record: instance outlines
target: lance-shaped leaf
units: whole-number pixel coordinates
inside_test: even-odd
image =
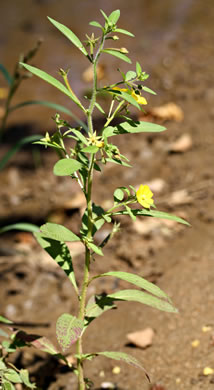
[[[109,271],[111,272],[104,273],[97,276],[95,278],[106,276],[110,276],[115,277],[128,282],[149,292],[157,297],[169,300],[170,302],[170,299],[166,293],[162,291],[159,287],[143,278],[135,274],[126,272],[118,271]]]
[[[119,52],[121,51],[110,49],[105,49],[101,50],[101,52],[109,54],[118,58],[126,62],[131,64],[132,62],[129,57],[128,57],[123,53]]]
[[[45,237],[50,238],[54,240],[66,242],[66,241],[70,242],[75,241],[80,241],[80,238],[71,231],[62,225],[48,222],[40,227],[41,235]]]
[[[91,249],[92,249],[93,252],[101,256],[105,256],[104,255],[101,248],[96,245],[92,242],[89,241],[87,244],[87,246]]]
[[[0,315],[0,323],[10,324],[14,323],[12,321]]]
[[[111,89],[107,90],[105,89],[103,90],[111,93],[115,95],[123,100],[127,101],[130,105],[131,104],[140,110],[141,110],[141,108],[140,106],[134,98],[133,96],[132,98],[131,92],[129,93],[125,92],[121,90]]]
[[[108,137],[109,136],[113,136],[121,134],[135,133],[148,132],[161,132],[166,130],[167,129],[163,126],[156,124],[148,122],[141,121],[137,121],[129,120],[130,121],[123,122],[118,125],[113,127],[111,126],[107,127],[104,129],[103,134]]]
[[[24,63],[19,63],[30,72],[38,77],[42,79],[61,91],[63,93],[69,97],[75,103],[76,103],[80,108],[81,104],[74,94],[71,93],[60,81],[56,79],[52,76],[45,72],[35,67]]]
[[[97,296],[92,296],[89,300],[86,307],[85,322],[85,328],[96,318],[103,314],[105,312],[111,309],[115,309],[117,307],[116,306],[113,299],[108,297],[105,295],[95,295]]]
[[[13,145],[5,155],[4,155],[0,161],[0,171],[3,169],[8,162],[13,156],[15,154],[26,144],[34,142],[42,138],[42,135],[31,135],[33,136],[28,136],[23,138]]]
[[[167,301],[163,300],[160,299],[156,297],[146,293],[139,290],[123,290],[110,294],[108,294],[107,297],[112,298],[116,300],[128,301],[132,301],[142,303],[160,310],[168,312],[172,312],[177,313],[178,311],[172,304]]]
[[[147,92],[151,94],[156,95],[156,92],[145,86],[142,86],[142,89]]]
[[[74,159],[69,158],[71,159],[64,158],[66,159],[62,159],[58,160],[54,167],[53,171],[55,175],[60,176],[69,176],[73,174],[76,171],[82,168],[83,166],[80,162]]]
[[[159,218],[164,219],[174,220],[174,221],[190,226],[190,224],[185,220],[181,218],[171,214],[169,214],[165,212],[155,210],[137,209],[132,209],[132,213],[137,216],[147,216]],[[111,213],[111,215],[126,215],[128,214],[127,210],[122,210],[120,211],[119,211]]]
[[[134,357],[128,354],[123,352],[105,351],[103,352],[99,352],[95,354],[97,355],[104,356],[108,358],[121,361],[134,366],[144,371],[146,376],[150,382],[150,379],[146,371],[139,361]]]
[[[0,70],[2,73],[5,79],[9,85],[10,86],[11,86],[13,82],[13,78],[3,64],[0,64]]]
[[[96,21],[91,21],[89,24],[89,25],[103,29],[102,25]]]
[[[119,28],[118,28],[114,30],[114,32],[123,33],[121,34],[127,35],[133,37],[135,37],[133,36],[135,35],[130,32],[126,30]]]
[[[73,113],[67,108],[59,104],[57,104],[53,102],[41,100],[31,100],[29,101],[25,101],[9,108],[9,112],[11,112],[19,108],[30,105],[40,105],[52,108],[57,111],[60,111],[72,117],[73,117]]]
[[[78,319],[70,314],[64,313],[58,319],[56,325],[56,334],[58,342],[64,352],[74,343],[75,343],[80,336],[83,330],[84,326],[84,322],[79,319]]]
[[[114,11],[110,14],[108,18],[109,20],[112,24],[116,24],[120,16],[120,10],[116,10]]]
[[[63,34],[81,51],[85,56],[88,56],[87,50],[85,48],[82,43],[79,39],[69,28],[62,24],[49,17],[48,16],[49,21]]]
[[[57,241],[49,238],[42,237],[42,235],[38,233],[35,233],[34,235],[36,239],[43,249],[47,250],[46,251],[56,262],[66,274],[74,287],[75,290],[78,294],[78,289],[73,268],[72,259],[70,252],[67,246],[64,242]]]
[[[39,227],[33,224],[22,222],[24,223],[18,223],[5,226],[4,227],[0,229],[0,234],[11,230],[18,230],[30,232],[34,233],[39,231]]]

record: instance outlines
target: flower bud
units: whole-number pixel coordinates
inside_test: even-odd
[[[129,53],[127,49],[125,47],[121,47],[123,48],[120,48],[120,52],[126,54],[128,54]]]

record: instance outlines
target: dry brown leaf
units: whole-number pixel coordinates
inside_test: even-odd
[[[136,346],[140,348],[145,348],[151,345],[152,345],[152,343],[154,335],[154,330],[151,328],[147,328],[143,330],[130,333],[126,336],[129,341],[130,342]]]
[[[161,119],[162,120],[173,120],[179,122],[180,122],[183,120],[184,116],[183,111],[179,106],[172,102],[171,102],[164,105],[150,109],[150,113],[157,118]]]
[[[169,146],[169,152],[179,153],[183,153],[191,149],[193,145],[192,138],[187,132],[186,134],[184,134],[180,137],[174,142]]]

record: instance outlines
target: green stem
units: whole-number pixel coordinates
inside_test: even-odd
[[[84,321],[85,315],[86,300],[87,290],[90,274],[90,268],[91,254],[89,249],[86,243],[85,248],[85,264],[83,281],[80,299],[79,313],[78,318]],[[93,170],[94,164],[94,154],[91,157],[88,174],[87,202],[88,218],[88,224],[87,239],[91,240],[92,234],[92,230],[93,226],[92,219],[92,200],[91,196],[92,192]],[[83,363],[80,357],[77,362],[77,366],[78,374],[79,385],[78,390],[85,390],[85,385],[83,367]],[[77,354],[81,356],[83,352],[82,343],[82,336],[79,337],[77,344]]]
[[[107,119],[106,124],[105,122],[104,128],[106,128],[109,124],[115,117],[120,110],[124,103],[124,100],[122,100],[118,105],[111,117]]]
[[[92,116],[96,101],[97,87],[97,65],[99,57],[104,46],[105,40],[105,35],[103,35],[101,41],[99,49],[98,49],[93,62],[93,88],[92,95],[90,103],[87,114],[88,124],[89,133],[92,135],[93,135],[93,129]]]
[[[96,101],[97,87],[97,65],[99,57],[104,45],[105,39],[105,34],[102,37],[100,46],[95,56],[93,63],[93,88],[92,95],[89,107],[87,111],[87,121],[89,134],[93,135],[94,131],[93,126],[92,116]],[[86,300],[87,292],[88,285],[90,276],[90,270],[91,254],[90,250],[87,246],[87,241],[85,244],[85,264],[83,280],[81,292],[79,299],[80,301],[78,318],[84,321],[85,317]],[[92,206],[92,193],[93,173],[95,158],[92,153],[90,160],[88,171],[87,184],[86,198],[87,202],[88,224],[88,228],[87,232],[86,241],[91,240],[92,236],[93,223]],[[83,355],[82,336],[80,336],[77,342],[77,354],[79,357],[77,360],[78,382],[78,390],[85,390],[84,372],[83,365],[83,361],[81,358],[82,353]]]

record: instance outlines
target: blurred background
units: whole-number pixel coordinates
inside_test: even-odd
[[[112,194],[117,187],[132,185],[138,188],[141,183],[151,185],[157,209],[175,214],[189,221],[194,228],[187,228],[171,221],[144,218],[133,222],[128,217],[121,220],[122,230],[104,251],[108,262],[93,262],[92,275],[113,269],[137,273],[157,284],[167,292],[180,312],[178,316],[168,315],[139,305],[123,304],[113,313],[103,315],[88,335],[87,350],[119,349],[138,357],[152,376],[153,386],[143,382],[144,388],[149,390],[212,389],[214,378],[203,374],[204,366],[213,367],[214,355],[213,311],[214,297],[213,285],[214,199],[213,175],[214,65],[214,0],[1,0],[0,5],[0,62],[12,73],[21,53],[27,53],[42,38],[43,43],[30,63],[58,78],[58,68],[70,68],[69,79],[72,88],[81,100],[90,87],[89,61],[47,20],[48,16],[66,25],[82,40],[93,31],[99,36],[99,30],[88,25],[91,20],[103,21],[100,8],[108,15],[115,9],[122,10],[118,26],[133,32],[135,39],[120,34],[120,41],[114,42],[116,47],[127,47],[132,61],[131,66],[111,56],[101,58],[101,86],[118,80],[118,66],[123,71],[134,70],[136,59],[150,76],[145,85],[158,92],[156,96],[147,94],[146,116],[139,116],[139,112],[134,111],[135,117],[165,125],[169,131],[158,134],[140,134],[114,137],[121,153],[129,158],[134,169],[108,164],[101,175],[96,173],[93,200],[105,209],[112,204]],[[0,295],[1,313],[12,320],[39,323],[48,322],[48,326],[38,329],[38,334],[47,335],[55,344],[55,321],[62,312],[76,312],[76,302],[70,283],[56,265],[38,246],[30,233],[12,231],[0,236]],[[68,178],[53,176],[52,168],[57,159],[54,151],[33,145],[28,145],[11,158],[0,173],[0,226],[18,222],[32,222],[38,225],[48,221],[64,224],[78,235],[85,201],[77,185]],[[55,125],[52,119],[55,111],[44,106],[28,106],[13,112],[9,117],[0,151],[0,160],[14,144],[24,136],[54,131]],[[19,365],[29,368],[42,389],[57,390],[74,388],[73,376],[57,367],[56,363],[35,352],[24,351],[19,357]],[[97,360],[88,371],[98,390],[102,381],[107,380],[118,384],[118,389],[129,390],[142,388],[142,373],[132,368],[123,367],[117,376],[113,373],[114,363]],[[79,111],[55,88],[34,76],[23,81],[14,98],[13,105],[28,100],[46,100],[64,105],[79,116]],[[126,338],[128,332],[141,330],[148,326],[154,330],[154,340],[149,349],[130,348]],[[82,276],[83,248],[81,244],[70,247],[78,282]],[[120,286],[113,280],[105,282],[98,279],[89,294],[113,291]],[[0,117],[4,111],[6,82],[0,72]],[[108,224],[96,237],[98,244],[109,231]],[[193,350],[192,340],[200,340],[200,347]],[[97,111],[96,129],[101,129],[99,115]],[[200,330],[208,324],[209,332]]]
[[[34,47],[39,38],[43,39],[43,43],[33,61],[34,65],[57,77],[58,68],[71,68],[69,76],[73,89],[81,96],[87,88],[83,75],[89,64],[77,49],[47,20],[47,15],[71,28],[81,40],[85,40],[85,34],[93,31],[98,35],[100,30],[87,25],[92,20],[97,20],[102,23],[103,18],[98,9],[103,9],[108,15],[113,10],[119,8],[121,11],[120,26],[129,30],[135,35],[135,39],[120,34],[120,40],[117,47],[125,47],[130,51],[134,70],[136,58],[141,64],[144,70],[153,76],[152,85],[154,90],[156,86],[159,97],[164,99],[164,88],[174,94],[177,80],[173,80],[169,70],[179,55],[183,69],[179,68],[179,82],[185,84],[190,82],[185,79],[184,69],[193,66],[201,66],[202,57],[199,63],[191,51],[192,46],[198,46],[202,43],[197,38],[204,39],[205,29],[207,34],[213,32],[212,14],[213,10],[213,1],[206,0],[206,6],[202,0],[131,0],[115,0],[106,2],[102,0],[82,0],[78,1],[66,0],[10,0],[2,1],[0,7],[2,19],[0,29],[0,36],[1,62],[11,72],[20,54],[25,53]],[[34,77],[22,83],[17,100],[34,99],[52,100],[62,104],[66,103],[66,98],[46,83]],[[116,69],[119,65],[123,70],[130,68],[126,63],[122,63],[114,57],[108,56],[108,62],[103,55],[102,63],[104,67],[105,75],[103,83],[115,80],[118,76]],[[52,124],[46,109],[31,106],[30,110],[23,108],[25,119],[42,123],[48,126]],[[11,121],[23,120],[23,112],[17,111]],[[155,80],[156,68],[162,66],[161,80]],[[4,82],[0,74],[0,81],[3,86]]]

